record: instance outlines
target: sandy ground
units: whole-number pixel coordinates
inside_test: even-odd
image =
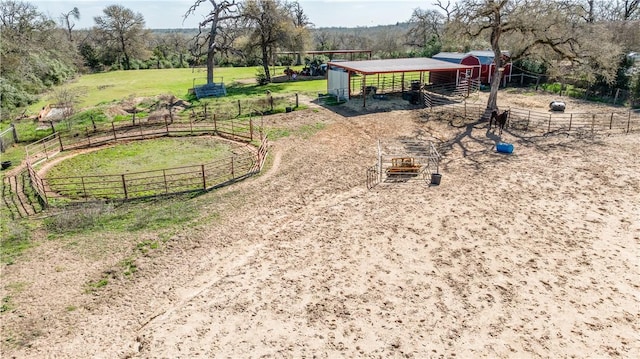
[[[486,129],[486,123],[469,123],[456,128],[411,109],[360,115],[356,107],[341,110],[346,117],[319,107],[266,118],[267,126],[294,128],[323,122],[324,128],[312,135],[284,137],[273,141],[272,162],[265,174],[210,194],[205,210],[221,212],[219,220],[179,229],[159,252],[136,259],[139,271],[131,278],[111,283],[95,294],[84,294],[82,285],[129,252],[114,238],[90,238],[104,243],[113,250],[96,257],[45,240],[20,262],[2,269],[3,294],[22,282],[22,291],[12,291],[16,309],[1,314],[3,357],[27,358],[140,358],[253,357],[298,358],[385,357],[432,358],[640,357],[640,151],[639,134],[585,138],[532,135],[506,130],[501,138]],[[440,186],[430,186],[427,182],[383,183],[367,191],[365,169],[375,163],[377,140],[393,141],[405,137],[436,141],[443,155]],[[496,153],[495,144],[501,140],[515,144],[513,155]]]

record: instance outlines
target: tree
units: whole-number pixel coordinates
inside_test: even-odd
[[[308,16],[305,14],[303,9],[297,0],[290,3],[285,3],[285,5],[288,9],[293,22],[293,28],[289,37],[288,35],[289,40],[287,46],[288,49],[297,53],[296,64],[301,65],[301,54],[307,47],[307,45],[310,41],[309,27],[313,25],[309,20]]]
[[[75,27],[75,23],[72,22],[70,18],[72,18],[78,20],[80,19],[80,13],[78,8],[75,6],[72,10],[66,13],[62,13],[60,18],[63,25],[67,28],[68,38],[70,42],[73,42],[72,33],[73,28]]]
[[[495,71],[492,78],[490,95],[487,104],[487,111],[497,108],[497,95],[502,76],[504,61],[503,46],[508,44],[510,58],[514,61],[526,57],[533,57],[549,63],[560,63],[566,61],[573,65],[576,70],[582,70],[582,75],[592,77],[596,73],[612,81],[615,77],[615,68],[618,62],[615,58],[620,54],[620,50],[607,39],[609,33],[604,28],[591,26],[584,20],[585,14],[575,2],[569,1],[525,0],[463,0],[456,5],[454,20],[449,26],[453,26],[460,32],[470,38],[483,38],[487,39],[494,54]]]
[[[239,5],[235,0],[230,1],[226,0],[222,1],[210,0],[197,0],[187,11],[184,16],[185,19],[195,13],[196,9],[202,4],[207,1],[210,3],[213,8],[205,18],[204,20],[199,23],[199,29],[198,33],[194,39],[195,48],[199,50],[201,41],[207,44],[206,50],[207,60],[207,84],[214,83],[214,61],[216,53],[228,51],[231,47],[233,42],[233,38],[230,31],[226,31],[225,25],[226,25],[240,18]],[[209,28],[208,32],[205,35],[204,29]]]
[[[279,45],[286,45],[293,23],[291,19],[291,14],[287,9],[285,5],[278,0],[247,0],[242,9],[242,13],[248,25],[252,30],[250,36],[256,46],[260,48],[262,63],[267,82],[271,81],[269,69],[269,59],[272,58],[275,51]]]
[[[442,43],[441,37],[444,26],[444,16],[436,10],[423,10],[417,7],[413,12],[409,21],[410,27],[407,33],[407,45],[412,47],[421,49],[423,56],[432,56],[440,51]]]
[[[145,29],[145,24],[144,17],[139,13],[135,13],[121,5],[110,5],[103,10],[104,16],[93,17],[96,24],[95,29],[99,37],[104,41],[106,46],[115,51],[118,57],[122,56],[122,63],[125,70],[131,69],[131,61],[134,57],[144,55],[145,49],[144,44],[148,33]]]
[[[45,15],[39,12],[35,6],[29,3],[14,1],[0,1],[0,31],[2,44],[0,48],[0,95],[2,119],[9,115],[8,111],[28,105],[36,100],[35,95],[50,87],[61,83],[75,74],[75,50],[67,40],[64,32],[57,28],[55,22]]]

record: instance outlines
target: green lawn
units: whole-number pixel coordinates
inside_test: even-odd
[[[189,137],[185,138],[165,138],[142,141],[135,141],[76,156],[61,162],[53,167],[47,174],[47,178],[77,176],[85,176],[105,174],[118,174],[131,173],[210,163],[222,158],[230,157],[232,148],[228,142],[223,142],[215,138],[207,137]]]
[[[206,69],[164,69],[117,71],[83,75],[63,86],[71,90],[79,90],[82,94],[78,108],[86,108],[114,102],[130,97],[148,97],[163,94],[172,94],[183,99],[188,98],[188,90],[195,85],[206,83]],[[293,81],[282,83],[274,83],[263,86],[258,86],[250,84],[238,84],[239,79],[243,83],[255,80],[258,67],[225,67],[214,69],[214,78],[216,82],[223,81],[229,89],[226,100],[233,100],[236,96],[245,97],[264,93],[268,90],[275,94],[284,93],[314,93],[326,91],[326,80],[300,81]],[[28,112],[35,114],[48,103],[53,102],[51,96],[44,95],[40,101],[30,106]],[[284,67],[276,67],[275,72],[278,76],[283,73]]]

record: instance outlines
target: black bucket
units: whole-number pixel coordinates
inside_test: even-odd
[[[438,173],[435,173],[431,174],[431,184],[435,185],[439,185],[441,181],[442,175]]]
[[[286,107],[285,109],[286,113],[288,113],[292,112],[292,107]]]
[[[4,170],[8,168],[12,165],[12,162],[10,161],[2,161],[0,164],[1,169]]]

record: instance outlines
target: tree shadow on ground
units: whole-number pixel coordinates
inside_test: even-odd
[[[566,132],[533,133],[509,128],[505,128],[501,136],[496,128],[488,129],[489,122],[483,118],[467,119],[450,115],[446,116],[425,114],[419,121],[423,124],[433,120],[446,122],[449,126],[459,130],[452,138],[439,138],[431,131],[422,127],[418,131],[417,135],[422,137],[426,135],[437,139],[437,148],[443,158],[442,165],[444,169],[457,158],[449,155],[457,150],[461,151],[461,156],[466,160],[477,170],[481,170],[487,166],[509,161],[513,157],[518,156],[517,151],[512,154],[500,153],[496,151],[497,145],[502,142],[505,134],[510,136],[512,142],[519,146],[530,147],[537,151],[543,152],[553,150],[561,149],[585,151],[585,143],[589,150],[593,150],[593,146],[603,146],[603,142],[595,136],[570,134]]]

